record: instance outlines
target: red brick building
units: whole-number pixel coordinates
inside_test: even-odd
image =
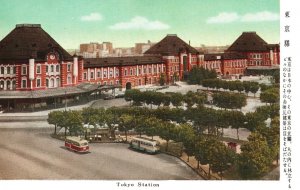
[[[196,49],[192,47],[174,34],[172,35],[168,35],[144,53],[146,55],[157,55],[162,56],[166,69],[166,75],[167,83],[171,82],[175,80],[180,80],[184,79],[187,75],[188,71],[194,66],[198,66],[202,60],[203,62],[203,57]]]
[[[240,53],[219,53],[215,54],[204,54],[204,60],[203,64],[199,65],[207,69],[212,69],[216,70],[217,74],[220,75],[226,76],[233,75],[237,76],[242,75],[244,75],[245,71],[247,67],[247,57],[244,55]]]
[[[47,33],[43,30],[39,24],[19,24],[5,38],[0,41],[0,104],[4,107],[11,107],[24,106],[21,104],[28,102],[34,102],[41,105],[47,102],[61,102],[63,97],[66,99],[68,95],[84,92],[75,88],[82,82],[83,64],[83,59],[76,56],[72,56],[66,51]],[[53,100],[54,97],[58,99]]]
[[[90,83],[96,83],[100,85],[120,85],[124,88],[130,88],[143,85],[152,84],[157,84],[161,76],[166,70],[164,62],[161,56],[133,56],[129,57],[115,57],[99,58],[95,58],[85,59],[84,62],[83,81]]]
[[[78,56],[72,56],[67,52],[47,33],[37,24],[22,24],[15,27],[5,38],[0,41],[0,105],[7,108],[38,107],[49,106],[67,102],[68,99],[79,100],[92,94],[100,94],[97,92],[103,88],[114,87],[130,88],[143,85],[154,84],[158,84],[161,77],[165,77],[165,82],[169,84],[175,81],[185,79],[192,67],[199,66],[209,69],[215,69],[219,75],[243,75],[248,67],[261,67],[266,68],[279,66],[280,52],[278,44],[268,44],[254,32],[245,32],[229,47],[225,53],[209,54],[205,54],[201,53],[191,46],[175,35],[168,35],[145,52],[143,56],[119,57],[93,58],[88,58],[84,59]]]
[[[82,81],[83,60],[77,57],[73,57],[68,53],[48,34],[42,29],[40,25],[34,24],[24,24],[20,25],[17,25],[15,29],[6,36],[0,43],[0,90],[41,90],[51,88],[70,86],[75,86]]]
[[[260,36],[255,33],[257,32],[243,32],[233,43],[226,51],[227,52],[234,52],[241,53],[247,56],[247,62],[248,60],[247,66],[264,66],[268,67],[273,66],[279,66],[280,64],[280,48],[279,44],[269,44],[263,40]]]

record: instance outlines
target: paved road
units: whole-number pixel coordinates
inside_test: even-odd
[[[176,180],[183,179],[202,179],[178,159],[164,154],[150,155],[137,152],[128,149],[128,145],[124,144],[90,144],[91,153],[85,154],[79,154],[66,150],[63,146],[63,142],[58,140],[53,139],[48,135],[54,130],[47,127],[39,128],[13,128],[3,126],[3,123],[0,123],[0,179],[116,179],[136,179],[167,180],[172,179]]]

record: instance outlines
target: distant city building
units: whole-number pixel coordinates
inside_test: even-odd
[[[113,55],[111,56],[118,57],[133,56],[135,55],[134,50],[134,48],[133,47],[129,47],[127,48],[114,48],[113,53]]]
[[[150,42],[150,41],[149,39],[147,43],[136,43],[135,46],[135,54],[144,54],[144,52],[145,52],[152,47],[155,43]]]
[[[113,46],[111,42],[104,42],[101,44],[100,44],[96,42],[92,42],[88,44],[80,44],[80,52],[79,50],[78,54],[84,57],[85,58],[93,58],[106,57],[112,55],[113,51]]]
[[[203,45],[200,47],[195,47],[195,49],[196,49],[200,52],[202,52],[206,54],[207,53],[222,53],[226,50],[227,50],[229,46],[207,46]]]

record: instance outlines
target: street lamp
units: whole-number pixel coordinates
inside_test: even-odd
[[[67,91],[65,89],[65,112],[67,109],[67,98],[66,97]]]

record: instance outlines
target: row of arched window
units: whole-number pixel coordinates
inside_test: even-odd
[[[15,80],[11,80],[7,79],[9,80],[1,80],[0,83],[0,90],[15,90],[16,88],[16,82]]]

